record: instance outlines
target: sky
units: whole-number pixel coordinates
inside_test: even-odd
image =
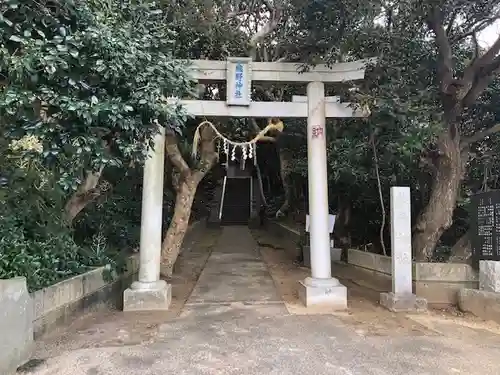
[[[484,47],[487,47],[492,45],[498,37],[500,34],[500,22],[498,21],[486,28],[483,32],[479,34],[478,39],[479,43]]]

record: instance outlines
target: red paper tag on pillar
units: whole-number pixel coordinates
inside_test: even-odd
[[[319,126],[314,126],[312,129],[312,138],[319,138],[323,137],[323,127],[318,125]]]

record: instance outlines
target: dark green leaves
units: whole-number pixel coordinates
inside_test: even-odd
[[[10,78],[0,95],[0,108],[11,128],[8,133],[13,138],[31,134],[39,138],[46,148],[51,150],[43,162],[47,167],[65,171],[61,176],[61,186],[72,189],[85,170],[100,165],[117,165],[126,160],[141,162],[144,155],[144,140],[151,136],[153,129],[152,120],[157,119],[163,124],[177,128],[187,119],[178,108],[172,108],[163,100],[164,96],[189,94],[192,85],[185,66],[175,63],[171,51],[171,32],[163,23],[160,12],[149,3],[124,3],[118,0],[104,3],[95,1],[72,1],[58,3],[59,8],[40,2],[5,2],[0,6],[1,22],[8,26],[1,29],[0,72]],[[80,148],[72,146],[76,138],[84,138],[86,147]]]

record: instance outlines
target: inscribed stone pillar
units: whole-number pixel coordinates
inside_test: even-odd
[[[388,293],[381,293],[380,300],[380,304],[392,311],[404,311],[425,310],[427,306],[426,300],[415,296],[412,291],[412,271],[411,222],[411,199],[409,187],[391,187],[390,194],[391,249],[392,263],[392,292]]]
[[[0,374],[15,374],[18,367],[29,361],[34,349],[33,307],[33,302],[28,292],[26,278],[24,277],[17,277],[9,279],[0,280]]]

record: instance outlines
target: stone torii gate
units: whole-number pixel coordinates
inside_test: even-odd
[[[347,308],[347,290],[336,278],[332,278],[329,235],[326,136],[325,125],[327,117],[334,118],[364,117],[368,114],[348,103],[341,103],[338,97],[326,97],[324,84],[364,79],[366,60],[335,64],[330,67],[319,65],[309,71],[300,73],[296,63],[252,62],[250,58],[231,57],[226,61],[192,60],[192,77],[200,82],[225,80],[227,84],[227,101],[180,100],[188,112],[195,116],[218,117],[237,117],[290,118],[307,117],[308,171],[310,224],[311,276],[299,284],[299,295],[306,306],[325,305],[340,309]],[[144,169],[140,247],[140,261],[138,281],[134,282],[124,293],[124,310],[164,310],[169,308],[171,297],[171,285],[160,279],[160,262],[162,231],[162,209],[165,142],[165,133],[163,127],[154,139],[154,151],[150,150]],[[307,83],[307,96],[294,96],[291,102],[251,102],[251,86],[253,81],[270,81],[286,83]]]

